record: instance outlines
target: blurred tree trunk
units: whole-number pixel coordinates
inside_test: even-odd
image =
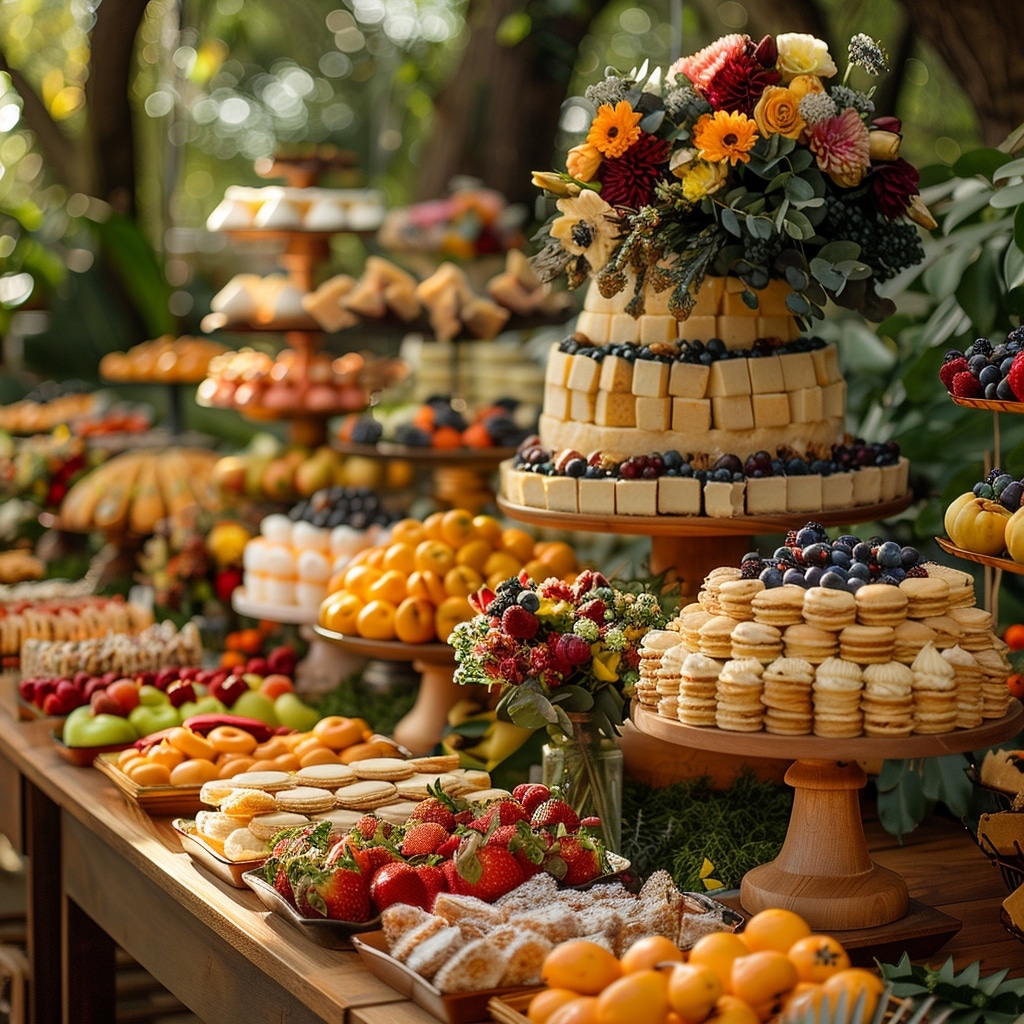
[[[534,13],[529,32],[516,43],[502,42],[502,24],[523,9],[520,0],[470,0],[466,21],[471,35],[458,69],[436,99],[433,125],[419,170],[417,199],[437,198],[447,194],[449,180],[456,175],[472,175],[505,195],[510,201],[532,203],[537,191],[530,185],[530,170],[550,168],[561,103],[565,97],[577,50],[592,21],[609,0],[595,0],[587,4],[565,5],[569,13],[545,15],[541,4],[530,4]]]

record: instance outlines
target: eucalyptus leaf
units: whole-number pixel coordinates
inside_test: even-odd
[[[559,705],[568,712],[579,713],[590,711],[594,704],[594,697],[592,693],[580,686],[572,684],[566,684],[552,691],[550,698],[552,704]]]
[[[735,212],[730,207],[726,207],[721,210],[721,221],[724,228],[731,234],[737,236],[741,236],[742,232],[738,218]]]
[[[990,200],[990,204],[993,208],[1000,209],[1016,207],[1024,202],[1024,182],[1006,187],[995,192]]]
[[[771,221],[766,218],[748,214],[746,218],[745,223],[748,233],[755,238],[766,240],[770,238],[773,230]]]
[[[828,243],[821,248],[818,254],[819,258],[834,263],[857,260],[860,256],[861,252],[860,246],[851,241],[836,241]]]
[[[785,190],[788,197],[795,203],[800,203],[815,199],[815,193],[813,188],[809,182],[798,176],[790,176],[785,183]]]
[[[663,108],[651,112],[640,121],[639,125],[642,131],[649,134],[655,134],[661,126],[667,114]]]
[[[805,316],[809,314],[811,309],[810,305],[804,297],[796,291],[787,296],[785,301],[787,309],[796,316]]]
[[[1011,177],[1024,175],[1024,158],[1019,158],[1003,164],[991,174],[992,182],[997,182]]]

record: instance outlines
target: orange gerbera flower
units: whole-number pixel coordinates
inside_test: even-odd
[[[618,102],[614,108],[609,104],[601,104],[590,128],[586,141],[597,149],[605,158],[616,158],[622,156],[630,146],[640,138],[641,130],[638,125],[643,116],[635,111],[627,101],[623,100]]]
[[[705,114],[698,121],[694,130],[693,140],[700,157],[712,163],[728,161],[733,167],[738,162],[748,162],[750,150],[759,139],[756,122],[742,113],[721,110],[711,114]]]

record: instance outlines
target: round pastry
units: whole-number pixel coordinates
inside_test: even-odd
[[[243,729],[228,725],[221,725],[210,730],[206,737],[217,753],[230,753],[249,754],[257,747],[257,740],[252,734]]]
[[[769,663],[782,655],[783,648],[782,635],[777,627],[751,621],[741,621],[734,628],[731,635],[731,659],[755,658],[764,663]]]
[[[251,771],[238,774],[227,780],[232,787],[260,789],[270,792],[275,792],[293,787],[297,784],[294,776],[284,771],[268,770],[264,771]]]
[[[264,859],[269,851],[266,843],[262,841],[251,832],[248,827],[241,827],[234,830],[224,841],[224,851],[225,857],[234,862],[240,862]]]
[[[803,604],[806,591],[800,586],[789,584],[783,586],[764,590],[754,595],[751,606],[755,621],[782,628],[803,621]]]
[[[856,622],[857,614],[857,604],[853,594],[844,590],[838,590],[819,586],[810,588],[804,593],[803,608],[803,618],[805,622],[822,629],[837,631]]]
[[[333,808],[337,802],[334,793],[330,790],[303,785],[297,785],[291,788],[278,792],[275,797],[277,811],[287,811],[307,815],[325,812]]]
[[[298,786],[313,786],[333,790],[355,781],[357,777],[352,767],[338,762],[307,765],[299,769],[295,775]]]
[[[937,635],[935,630],[921,622],[908,619],[894,628],[894,638],[893,659],[908,665],[912,663],[920,651],[926,644],[935,640]]]
[[[941,578],[930,575],[926,577],[908,577],[899,584],[899,588],[908,598],[907,614],[909,618],[919,619],[931,616],[946,614],[949,608],[950,590],[949,582]]]
[[[738,622],[730,617],[722,615],[714,615],[699,628],[699,651],[708,657],[723,660],[729,660],[732,655],[732,633]]]
[[[909,601],[907,594],[898,587],[883,583],[871,583],[861,586],[855,593],[857,623],[867,626],[887,626],[894,627],[906,619]]]
[[[343,808],[353,810],[369,810],[378,808],[396,799],[398,791],[393,783],[383,780],[363,780],[341,787],[335,791],[335,798],[338,805]]]
[[[222,844],[232,832],[240,827],[238,819],[218,811],[199,810],[196,814],[195,825],[197,834],[203,838],[212,840]]]
[[[230,779],[217,779],[202,784],[199,794],[199,799],[201,803],[214,807],[219,807],[220,803],[232,793],[235,787]]]
[[[784,656],[788,659],[801,659],[814,664],[818,664],[839,653],[839,641],[836,633],[801,622],[786,627],[782,635]]]
[[[250,832],[258,839],[268,844],[281,830],[303,824],[308,820],[307,816],[299,813],[279,811],[274,811],[269,813],[257,815],[250,820],[247,826]]]
[[[895,641],[895,630],[889,626],[849,625],[842,629],[839,635],[840,657],[863,665],[888,662],[892,659]]]
[[[380,757],[363,759],[351,762],[350,766],[357,777],[364,780],[393,781],[409,777],[415,773],[417,769],[406,760],[396,758]]]
[[[244,818],[248,819],[256,815],[273,811],[277,807],[274,795],[263,790],[241,787],[235,789],[222,800],[219,806],[220,812],[239,818]]]
[[[737,580],[728,580],[722,583],[718,591],[718,599],[722,613],[738,620],[748,620],[753,618],[752,601],[757,594],[766,589],[765,583],[759,579],[741,579]]]

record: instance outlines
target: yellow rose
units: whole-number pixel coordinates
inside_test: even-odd
[[[826,43],[810,34],[800,33],[785,33],[776,37],[776,44],[778,52],[777,66],[782,74],[782,80],[786,82],[798,75],[816,75],[820,77],[831,77],[837,73],[837,68],[830,54]]]
[[[799,112],[799,101],[790,90],[784,87],[767,86],[761,96],[753,112],[753,116],[761,135],[777,134],[794,140],[799,137],[805,126],[805,122]]]
[[[578,180],[586,182],[592,181],[596,175],[603,158],[598,148],[587,141],[574,147],[568,152],[566,162],[566,169],[569,175]]]
[[[869,148],[870,156],[873,161],[895,161],[899,156],[901,137],[897,133],[881,130],[871,130],[869,134]]]
[[[802,74],[794,77],[788,84],[788,88],[798,102],[806,95],[824,92],[824,86],[820,79],[817,75],[807,74]]]

